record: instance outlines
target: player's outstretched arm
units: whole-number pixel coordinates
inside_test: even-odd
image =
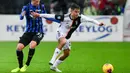
[[[39,17],[47,18],[51,18],[55,19],[55,14],[39,14]]]
[[[41,14],[34,12],[30,13],[35,17],[39,17],[46,18],[55,18],[55,14]]]
[[[84,15],[81,15],[81,22],[91,22],[97,25],[102,26],[105,24],[101,23],[98,21],[94,19],[88,17]]]
[[[40,17],[53,21],[58,22],[58,23],[64,20],[64,15],[60,15],[50,14],[41,14],[34,12],[30,13],[32,14],[32,16],[36,17]]]

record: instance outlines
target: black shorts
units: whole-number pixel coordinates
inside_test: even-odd
[[[30,32],[26,32],[21,36],[23,37],[20,37],[19,43],[21,43],[25,46],[27,46],[32,40],[35,41],[36,41],[37,45],[38,45],[44,36],[44,33],[41,33],[37,32],[39,33]]]

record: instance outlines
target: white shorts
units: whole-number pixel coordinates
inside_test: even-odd
[[[66,38],[66,43],[63,47],[62,50],[69,49],[71,50],[71,44],[69,40],[67,39]],[[66,37],[65,36],[63,33],[59,32],[57,32],[56,37],[57,41],[58,40],[62,37]]]

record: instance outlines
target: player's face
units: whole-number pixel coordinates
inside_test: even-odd
[[[71,15],[74,19],[77,18],[80,12],[80,9],[73,9],[75,10],[71,10]]]
[[[35,6],[38,6],[40,4],[40,0],[32,0],[32,4]]]

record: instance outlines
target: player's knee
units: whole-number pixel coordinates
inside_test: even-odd
[[[24,47],[25,46],[21,43],[20,42],[17,46],[17,50],[21,51]]]
[[[37,45],[36,41],[31,41],[30,46],[30,48],[35,48]]]

